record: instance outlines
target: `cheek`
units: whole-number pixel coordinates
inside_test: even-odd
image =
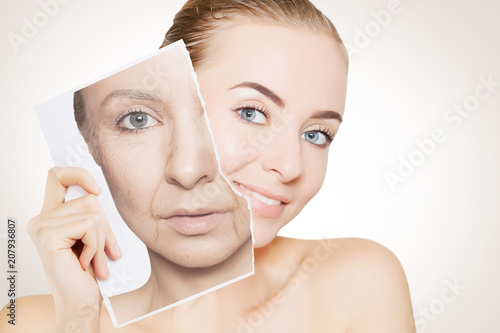
[[[234,205],[236,206],[235,213],[234,223],[236,232],[240,239],[246,239],[251,236],[250,223],[250,207],[248,201],[244,197],[234,194],[239,202]]]
[[[325,178],[327,167],[328,157],[328,153],[329,152],[325,151],[313,152],[304,158],[304,174],[303,183],[301,191],[303,194],[303,205],[307,204],[318,192],[320,190]]]
[[[233,173],[252,161],[256,156],[256,150],[248,140],[249,134],[242,130],[241,126],[233,119],[229,119],[232,115],[223,112],[211,111],[207,109],[207,113],[210,120],[210,124],[212,129],[220,160],[221,168],[224,174],[229,177]]]
[[[111,193],[118,210],[126,222],[136,215],[143,214],[148,210],[158,182],[155,177],[159,173],[154,171],[155,162],[148,153],[142,150],[138,151],[132,147],[128,149],[124,147],[119,147],[112,145],[113,149],[107,149],[104,147],[100,151],[100,157],[102,170]]]

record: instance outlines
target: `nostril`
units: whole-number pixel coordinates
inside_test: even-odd
[[[197,184],[206,179],[206,175],[197,172],[193,172],[189,170],[179,170],[179,171],[167,178],[167,182],[173,185],[179,186],[185,189],[190,190],[194,188]]]
[[[216,159],[203,159],[186,163],[186,161],[179,160],[174,163],[174,162],[167,166],[165,172],[165,177],[167,182],[173,185],[179,186],[185,189],[190,190],[201,184],[207,183],[213,181],[218,171]]]
[[[283,137],[281,141],[269,146],[262,155],[262,166],[265,171],[274,173],[280,182],[287,183],[297,179],[303,174],[303,164],[304,162],[300,142],[294,143],[289,136],[287,138]]]

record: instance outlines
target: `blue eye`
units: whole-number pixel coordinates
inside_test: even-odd
[[[332,140],[326,135],[326,134],[320,131],[308,131],[303,133],[301,137],[305,140],[319,146],[324,146],[327,142]]]
[[[150,127],[155,125],[159,122],[151,116],[143,112],[133,112],[126,115],[122,118],[119,121],[120,126],[127,129],[132,130],[136,130],[145,128]]]
[[[254,108],[249,107],[245,107],[237,110],[235,111],[245,120],[254,123],[260,124],[264,124],[268,121],[266,121],[266,116],[263,111],[258,110]]]

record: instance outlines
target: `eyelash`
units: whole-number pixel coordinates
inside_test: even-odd
[[[232,110],[240,117],[242,117],[237,113],[240,111],[244,109],[249,109],[257,111],[263,114],[266,119],[270,116],[269,111],[262,106],[259,106],[250,104],[246,104],[238,107]]]
[[[334,138],[334,134],[335,135],[330,129],[322,127],[323,126],[318,126],[318,128],[317,129],[313,129],[306,132],[314,131],[318,131],[326,135],[327,138],[329,142],[332,142]]]
[[[262,107],[263,106],[258,106],[250,104],[246,104],[246,105],[241,106],[234,109],[233,110],[237,115],[240,118],[246,122],[253,124],[260,125],[257,123],[255,123],[244,119],[238,112],[245,109],[249,109],[257,111],[262,113],[266,119],[269,117],[269,111]],[[333,133],[330,129],[317,125],[319,126],[315,128],[307,131],[305,132],[311,132],[316,131],[321,133],[324,134],[329,144],[333,141],[335,133]]]
[[[160,120],[159,122],[156,117],[154,117],[149,113],[145,111],[141,108],[134,108],[127,110],[124,114],[120,115],[115,121],[115,125],[119,131],[124,132],[133,133],[137,133],[146,130],[154,126],[148,126],[148,127],[132,129],[124,127],[121,124],[125,117],[135,114],[145,114],[154,119],[160,124]]]

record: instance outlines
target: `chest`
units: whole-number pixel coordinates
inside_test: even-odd
[[[323,310],[315,307],[315,300],[306,281],[293,280],[284,288],[273,292],[270,297],[263,300],[252,299],[251,293],[241,292],[240,302],[221,302],[209,297],[199,300],[195,306],[180,306],[157,314],[134,324],[115,330],[112,326],[102,327],[102,332],[121,333],[163,332],[184,333],[200,332],[209,333],[249,333],[282,332],[294,333],[305,332],[332,332],[331,318],[325,317]],[[238,300],[238,295],[234,295],[233,300]]]

